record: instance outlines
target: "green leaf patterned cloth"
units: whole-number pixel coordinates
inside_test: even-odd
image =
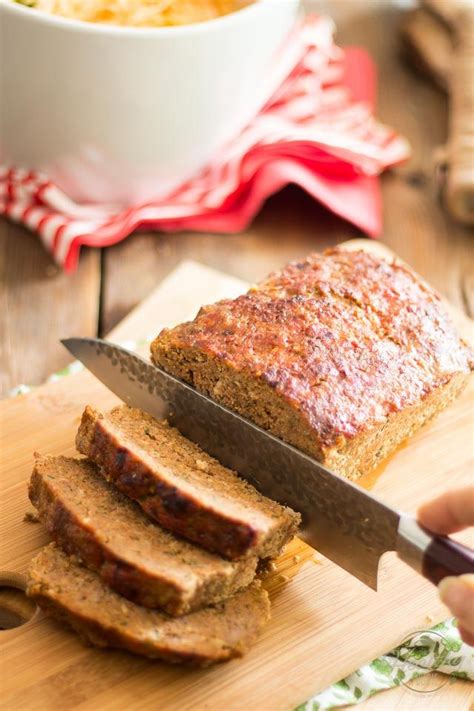
[[[321,692],[299,706],[293,711],[324,711],[360,703],[376,693],[402,684],[408,686],[416,679],[435,671],[457,678],[474,680],[474,648],[463,643],[461,639],[454,619],[450,619],[427,630],[414,633],[412,637],[394,650],[365,665],[350,675]],[[48,382],[55,382],[61,378],[81,371],[85,368],[77,361],[48,378]],[[11,396],[27,393],[31,390],[31,386],[21,385],[10,392]],[[124,342],[120,345],[133,350],[146,343],[148,340],[137,342]]]
[[[461,640],[455,620],[451,618],[427,630],[416,633],[408,640],[388,654],[380,657],[365,665],[344,679],[334,684],[295,709],[295,711],[323,711],[360,703],[376,693],[400,685],[417,688],[411,684],[414,680],[435,671],[457,678],[474,680],[474,648],[467,645]],[[431,692],[442,686],[443,682],[435,681],[435,685],[431,687]]]

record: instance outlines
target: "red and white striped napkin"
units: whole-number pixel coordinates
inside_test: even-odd
[[[372,115],[375,87],[375,71],[372,61],[363,50],[355,48],[342,50],[333,43],[333,23],[327,18],[309,15],[292,34],[285,51],[292,59],[285,78],[270,100],[242,132],[224,147],[211,163],[192,179],[167,196],[141,204],[123,207],[76,203],[41,173],[0,166],[0,213],[23,224],[38,234],[56,261],[68,271],[76,269],[81,245],[104,247],[120,241],[137,229],[157,229],[165,231],[192,230],[231,233],[244,230],[267,197],[289,183],[296,183],[335,213],[349,221],[371,236],[377,236],[381,230],[381,211],[378,176],[383,170],[408,158],[409,144],[394,131],[378,123]]]

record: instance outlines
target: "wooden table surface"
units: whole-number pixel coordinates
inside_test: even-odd
[[[137,234],[106,251],[83,249],[79,268],[75,274],[67,276],[58,269],[44,251],[38,238],[22,228],[6,221],[0,223],[0,398],[18,383],[40,384],[50,373],[67,364],[68,356],[59,344],[59,338],[71,335],[102,335],[108,331],[183,259],[193,259],[253,282],[285,262],[314,250],[318,251],[360,234],[355,228],[330,214],[297,188],[290,187],[271,198],[246,232],[235,236],[183,233],[175,235]],[[385,175],[382,180],[384,204],[384,241],[453,303],[470,315],[474,315],[474,268],[472,231],[454,224],[439,204],[433,173],[433,150],[445,141],[447,126],[447,98],[404,62],[400,55],[397,28],[403,16],[403,9],[384,1],[333,0],[316,6],[329,10],[338,24],[338,43],[362,45],[367,48],[377,62],[379,74],[378,117],[404,134],[412,143],[413,155],[409,162]],[[433,694],[418,695],[400,688],[371,700],[365,706],[379,709],[398,708],[468,708],[469,688],[460,682]]]

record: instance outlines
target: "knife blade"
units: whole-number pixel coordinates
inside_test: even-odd
[[[301,536],[306,542],[367,585],[376,590],[379,561],[384,552],[395,551],[409,564],[434,582],[447,575],[474,571],[474,556],[472,551],[450,539],[436,536],[420,527],[412,517],[402,514],[379,500],[376,496],[326,468],[315,460],[279,439],[136,354],[120,346],[100,339],[86,338],[70,338],[62,341],[65,347],[105,385],[128,405],[142,409],[159,419],[166,419],[186,436],[229,468],[235,470],[265,495],[300,512],[303,520]]]

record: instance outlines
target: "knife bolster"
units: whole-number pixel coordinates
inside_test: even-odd
[[[448,537],[436,535],[420,526],[414,518],[406,515],[401,515],[398,529],[397,544],[397,552],[399,557],[420,573],[431,582],[436,585],[445,577],[455,575],[474,574],[474,551],[459,542]]]
[[[400,517],[397,540],[397,553],[400,558],[418,572],[423,574],[423,564],[425,554],[432,540],[432,536],[417,523],[416,519],[408,515],[402,514]]]

